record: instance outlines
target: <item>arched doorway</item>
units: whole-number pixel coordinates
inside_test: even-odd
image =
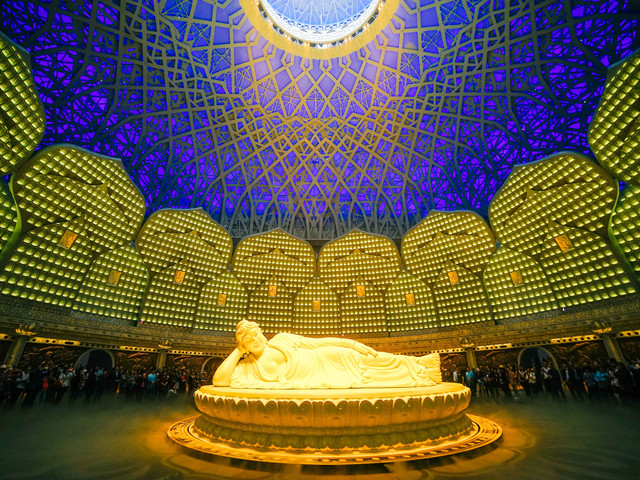
[[[74,366],[74,370],[83,365],[89,367],[96,367],[98,366],[105,370],[109,370],[113,368],[115,364],[115,361],[113,355],[110,351],[102,349],[90,349],[85,352],[79,357]]]
[[[221,363],[222,363],[223,359],[219,357],[209,357],[203,364],[201,370],[201,375],[204,375],[208,383],[210,382],[213,375]]]
[[[552,354],[546,349],[542,347],[528,347],[520,350],[518,357],[518,366],[522,365],[526,368],[535,367],[533,368],[539,371],[545,361],[552,362],[553,366],[558,370],[558,363]]]

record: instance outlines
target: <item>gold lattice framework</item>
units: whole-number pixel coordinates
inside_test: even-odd
[[[4,115],[11,120],[0,133],[0,149],[33,149],[44,129],[33,85],[38,89],[48,116],[44,144],[70,142],[99,153],[123,159],[134,183],[143,191],[149,209],[202,207],[236,239],[279,228],[302,239],[325,241],[341,237],[355,228],[399,239],[433,209],[486,211],[490,199],[515,163],[527,163],[568,148],[587,152],[587,130],[608,66],[639,47],[638,16],[623,0],[528,1],[484,0],[421,1],[391,0],[376,2],[377,12],[350,36],[324,48],[307,47],[260,15],[261,1],[180,0],[168,2],[50,2],[23,0],[6,5],[0,23],[0,29],[30,50],[35,80],[15,95],[10,88],[1,94],[21,103],[20,116],[3,100]],[[4,47],[5,57],[16,61],[15,71],[3,66],[4,88],[25,72],[24,57],[15,47]],[[603,103],[605,110],[623,100],[633,112],[637,85],[624,84],[631,89]],[[638,124],[612,122],[623,131],[617,144],[631,145]],[[339,1],[324,2],[341,8]],[[18,151],[15,166],[24,155]]]

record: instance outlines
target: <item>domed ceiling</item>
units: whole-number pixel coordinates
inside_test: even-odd
[[[564,149],[588,152],[587,127],[603,89],[608,66],[640,47],[640,12],[627,1],[489,0],[355,0],[234,0],[52,1],[1,1],[1,29],[31,53],[35,79],[49,119],[43,144],[68,142],[120,158],[146,198],[149,213],[164,207],[202,207],[238,238],[277,227],[307,240],[335,238],[355,228],[398,238],[433,209],[470,209],[486,215],[488,203],[515,164],[530,162]]]

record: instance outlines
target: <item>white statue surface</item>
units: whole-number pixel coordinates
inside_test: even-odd
[[[476,448],[499,438],[501,431],[497,424],[465,414],[471,398],[470,389],[461,384],[441,382],[439,354],[417,357],[379,352],[355,340],[340,338],[309,338],[288,333],[278,333],[268,341],[256,323],[244,320],[237,324],[235,349],[214,373],[213,384],[200,387],[194,394],[194,401],[201,414],[174,424],[167,432],[171,439],[188,448],[207,453],[257,461],[327,465],[374,463],[423,458]]]
[[[441,382],[439,354],[434,354],[416,357],[379,352],[354,340],[339,338],[310,338],[288,333],[277,333],[271,340],[267,340],[260,328],[255,322],[244,320],[238,323],[236,331],[237,347],[224,361],[216,371],[212,382],[214,386],[244,389],[326,389],[408,387],[433,386]]]

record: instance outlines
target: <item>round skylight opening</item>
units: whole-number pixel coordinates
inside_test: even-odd
[[[275,31],[289,40],[304,46],[319,48],[327,48],[340,45],[360,35],[375,21],[384,5],[384,0],[256,0],[258,8]]]

